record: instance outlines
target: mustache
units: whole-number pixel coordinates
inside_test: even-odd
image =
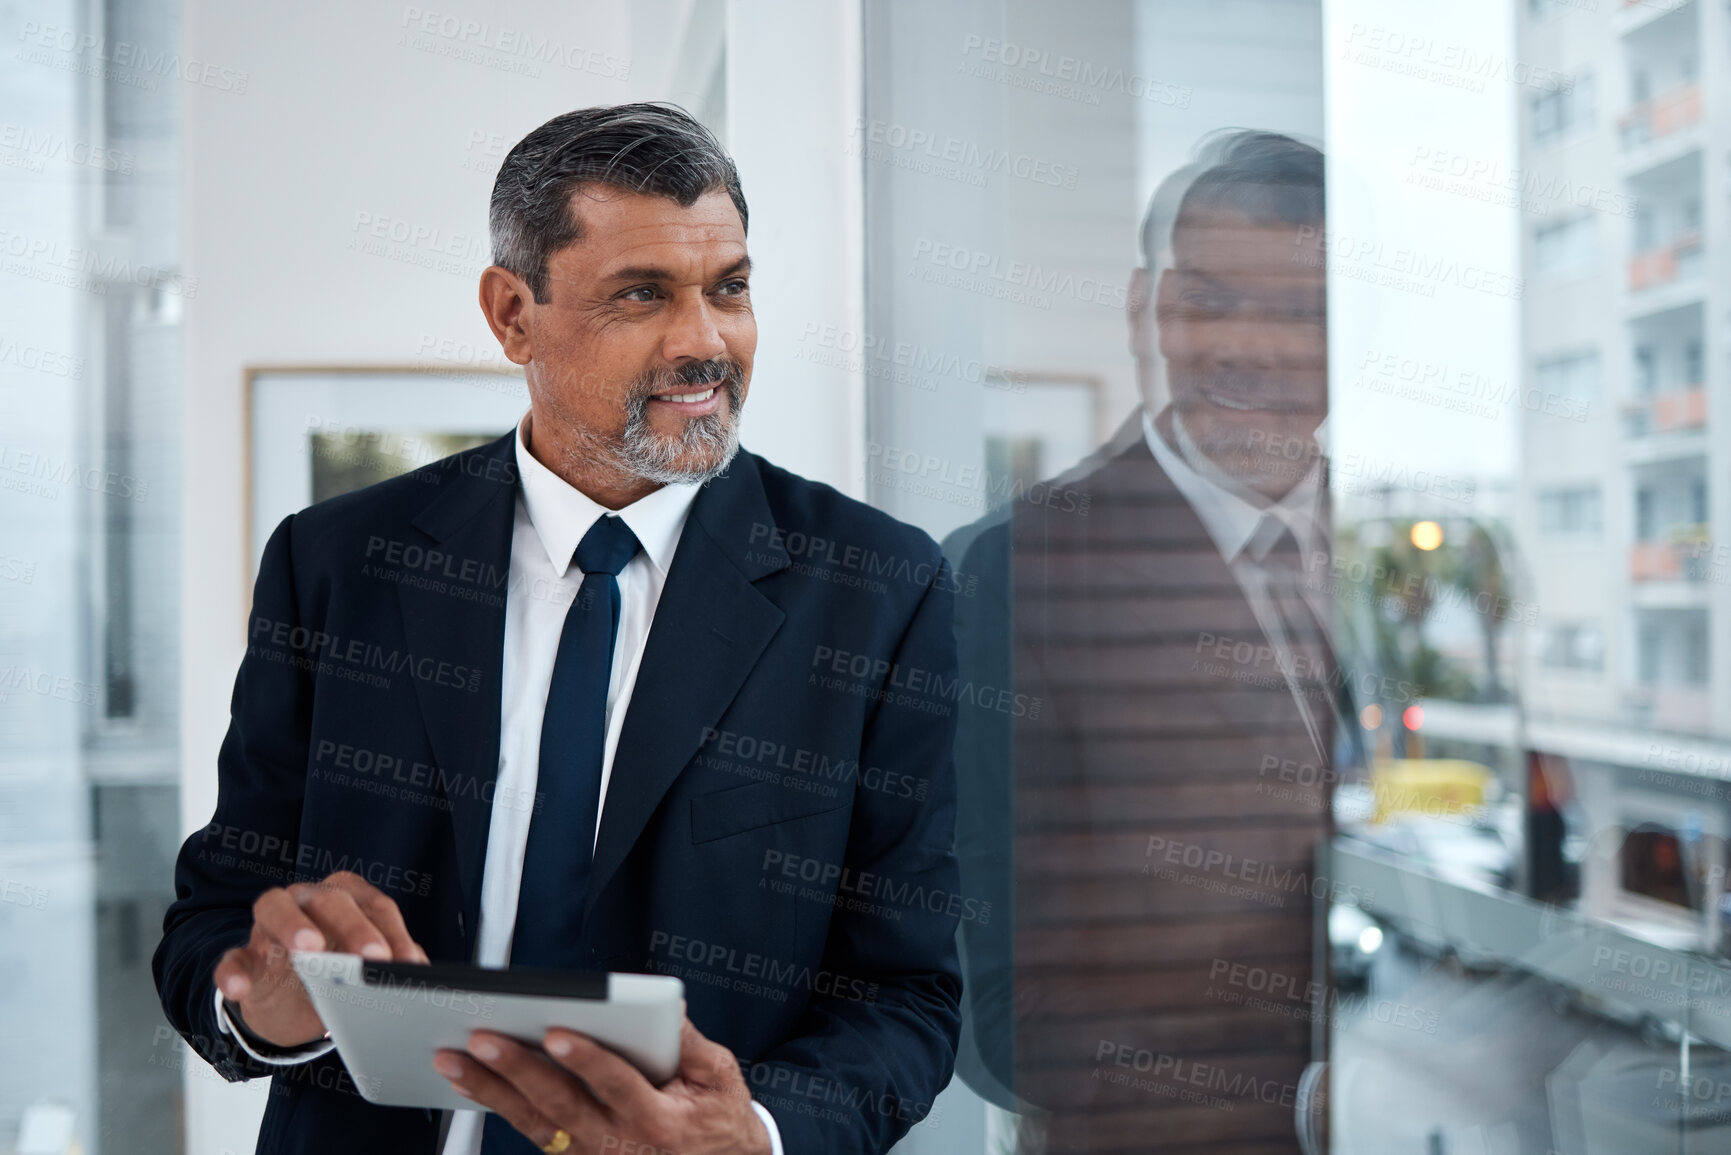
[[[629,394],[633,403],[646,402],[651,396],[682,386],[701,387],[714,384],[725,388],[731,400],[737,403],[744,384],[744,372],[739,363],[731,358],[715,358],[682,365],[676,369],[651,369],[642,374],[631,383]]]
[[[1198,369],[1185,372],[1173,371],[1172,380],[1175,394],[1194,396],[1201,393],[1218,394],[1247,406],[1250,410],[1277,413],[1309,413],[1326,406],[1326,385],[1318,396],[1316,390],[1293,383],[1288,375],[1277,371],[1217,369]]]

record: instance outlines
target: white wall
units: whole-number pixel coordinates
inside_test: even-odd
[[[184,316],[182,623],[182,823],[188,832],[208,821],[215,799],[215,758],[227,721],[227,701],[245,641],[242,369],[260,364],[435,365],[442,342],[497,350],[476,306],[476,275],[486,263],[486,201],[503,150],[551,115],[584,105],[667,96],[696,106],[680,68],[685,27],[704,37],[702,2],[604,0],[428,5],[357,5],[325,0],[240,5],[187,0],[181,56],[247,72],[245,93],[188,86],[183,109],[184,268],[200,285]],[[858,91],[853,3],[810,5],[784,2],[728,4],[727,128],[751,203],[761,345],[745,427],[746,444],[786,465],[840,485],[859,475],[859,385],[838,371],[815,372],[793,360],[804,318],[858,312],[858,191],[841,156]],[[197,1063],[187,1078],[189,1151],[251,1151],[263,1096],[216,1081]],[[505,70],[506,53],[480,48],[483,64],[457,57],[467,20],[534,32],[603,55],[590,69],[541,64],[538,77]],[[436,231],[436,240],[361,252],[363,213]],[[414,14],[425,8],[456,17],[441,31],[423,32]]]
[[[0,881],[15,898],[0,910],[0,966],[7,976],[0,999],[0,1143],[7,1143],[27,1110],[70,1109],[79,1143],[96,1149],[98,1090],[94,847],[90,827],[91,799],[83,754],[85,743],[102,722],[100,666],[92,666],[93,641],[80,627],[98,595],[88,584],[102,494],[74,481],[94,466],[100,479],[105,459],[86,437],[89,413],[100,403],[105,366],[88,360],[89,335],[103,320],[101,286],[79,254],[117,255],[97,228],[101,175],[64,164],[62,147],[41,164],[19,137],[77,144],[93,139],[86,110],[96,85],[74,69],[76,54],[58,50],[55,30],[81,30],[77,3],[60,0],[5,11],[5,34],[14,48],[0,72],[1,167],[0,264]]]
[[[812,327],[832,324],[859,332],[863,325],[863,254],[860,162],[848,149],[861,104],[858,0],[729,0],[727,31],[728,145],[739,167],[751,214],[749,245],[754,263],[753,296],[760,340],[743,430],[744,443],[783,466],[862,498],[864,493],[864,378],[854,365],[831,367],[800,358],[813,350]]]

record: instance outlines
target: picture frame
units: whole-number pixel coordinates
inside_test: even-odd
[[[994,480],[988,487],[1005,493],[1025,491],[1028,486],[1057,477],[1099,449],[1111,435],[1104,416],[1105,381],[1097,375],[1085,372],[1031,369],[1006,371],[1001,375],[1008,391],[1001,402],[986,409],[982,430],[987,471]]]
[[[249,365],[244,372],[244,602],[251,604],[251,589],[267,539],[284,518],[320,500],[402,473],[511,431],[529,406],[522,370],[414,365]]]

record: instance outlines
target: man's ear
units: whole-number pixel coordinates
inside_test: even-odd
[[[1128,290],[1127,301],[1127,309],[1132,325],[1136,324],[1149,305],[1150,276],[1147,266],[1140,266],[1133,270]]]
[[[479,305],[507,360],[520,365],[526,364],[533,358],[533,342],[527,315],[534,307],[534,297],[526,283],[517,275],[496,264],[485,269],[481,275],[479,286]]]
[[[1141,329],[1147,336],[1148,352],[1170,359],[1169,347],[1174,340],[1182,340],[1186,335],[1183,330],[1184,322],[1177,306],[1180,289],[1179,275],[1176,269],[1168,268],[1161,272],[1151,301],[1148,307],[1147,322]]]
[[[1129,350],[1134,358],[1141,360],[1153,357],[1156,352],[1153,320],[1157,314],[1151,296],[1150,271],[1145,267],[1139,267],[1132,272],[1128,291],[1126,312],[1129,331]]]

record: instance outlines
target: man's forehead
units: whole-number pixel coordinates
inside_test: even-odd
[[[1307,225],[1277,220],[1257,220],[1235,210],[1209,207],[1185,212],[1176,223],[1173,234],[1173,251],[1176,262],[1182,268],[1213,272],[1270,271],[1279,266],[1291,265],[1290,274],[1301,274],[1315,263],[1294,259],[1296,254],[1307,254],[1322,230],[1314,223]]]
[[[621,238],[637,244],[659,237],[676,241],[736,240],[742,244],[746,234],[735,205],[727,194],[719,189],[703,194],[692,205],[683,205],[671,197],[640,193],[588,185],[572,192],[571,210],[578,220],[585,243]]]
[[[708,192],[688,207],[669,197],[633,193],[617,189],[589,187],[573,191],[571,204],[583,239],[558,254],[568,262],[603,278],[621,271],[655,268],[679,275],[692,275],[734,265],[746,255],[745,232],[735,206],[724,191]]]

